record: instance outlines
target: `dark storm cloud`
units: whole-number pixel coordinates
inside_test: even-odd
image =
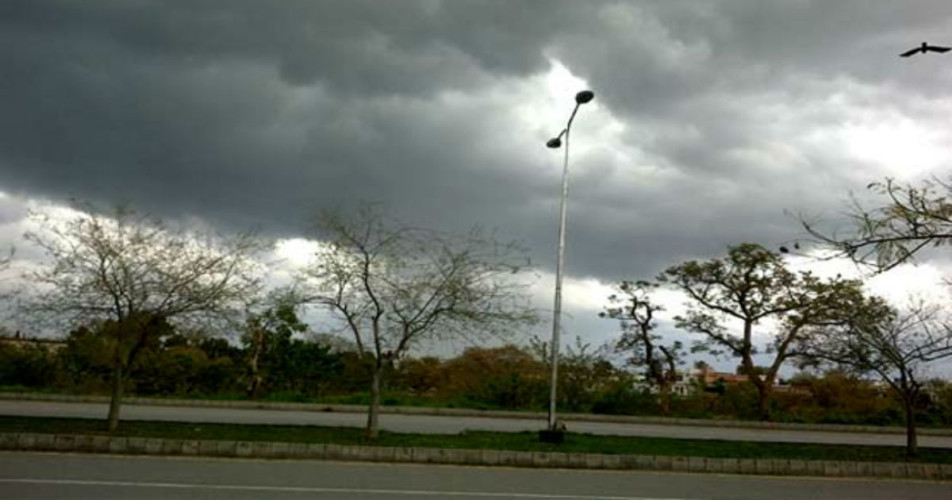
[[[647,277],[682,258],[720,253],[726,244],[750,240],[772,245],[797,235],[796,223],[783,210],[829,210],[881,172],[864,173],[862,162],[803,137],[843,123],[844,107],[826,98],[845,81],[873,90],[869,97],[853,96],[854,106],[893,107],[900,113],[928,115],[927,105],[952,78],[952,71],[895,57],[897,51],[948,32],[950,9],[941,2],[762,2],[347,1],[284,1],[100,2],[6,1],[0,7],[0,189],[58,199],[73,196],[106,204],[122,200],[171,216],[197,215],[232,228],[260,227],[275,235],[295,235],[306,229],[308,216],[321,207],[351,207],[359,201],[381,202],[412,222],[451,230],[481,224],[523,241],[546,266],[554,247],[560,156],[541,147],[548,132],[517,127],[514,112],[520,89],[549,70],[553,57],[596,88],[600,105],[625,126],[613,145],[595,143],[593,116],[584,109],[577,124],[584,149],[574,150],[569,237],[570,273],[610,280],[632,276]]]

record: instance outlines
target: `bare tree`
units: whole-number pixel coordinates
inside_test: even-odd
[[[715,354],[727,353],[741,358],[741,371],[758,390],[758,408],[762,419],[769,419],[768,399],[778,373],[784,362],[797,354],[793,348],[798,340],[809,332],[808,325],[824,324],[849,311],[840,306],[862,286],[858,281],[836,279],[822,281],[808,272],[795,273],[787,269],[780,256],[756,244],[745,243],[729,248],[728,257],[704,262],[691,261],[669,268],[659,277],[659,281],[672,285],[688,295],[691,307],[685,316],[675,316],[676,326],[705,335],[705,340],[695,345],[693,350],[707,350]],[[753,358],[759,352],[754,343],[754,327],[766,320],[774,320],[777,325],[766,350],[774,358],[765,370],[759,370]],[[731,333],[724,322],[728,318],[741,323],[741,335]]]
[[[806,230],[822,244],[837,250],[835,257],[847,257],[859,264],[868,265],[879,271],[885,271],[909,261],[926,248],[948,245],[952,240],[952,184],[935,178],[925,182],[919,187],[898,184],[891,179],[869,184],[868,189],[884,198],[884,203],[874,208],[864,208],[860,202],[854,200],[848,214],[851,221],[851,229],[845,234],[826,232],[801,217],[801,222]]]
[[[647,380],[658,388],[660,405],[663,413],[667,414],[670,408],[670,395],[672,386],[678,379],[678,368],[683,362],[683,344],[678,341],[666,345],[659,334],[655,333],[657,325],[655,314],[665,309],[651,301],[651,294],[660,285],[643,281],[623,281],[616,287],[618,292],[608,297],[609,305],[600,313],[600,317],[620,320],[623,332],[615,345],[615,351],[629,353],[628,363],[637,367],[645,367]]]
[[[918,452],[915,417],[925,381],[923,369],[927,364],[952,356],[952,329],[940,319],[940,308],[918,302],[902,312],[889,307],[881,298],[871,297],[854,302],[853,315],[836,325],[827,325],[802,338],[800,348],[805,364],[825,362],[863,374],[874,374],[890,387],[892,393],[903,408],[906,426],[907,456],[914,457]]]
[[[170,229],[160,221],[140,215],[126,208],[120,208],[110,215],[99,214],[86,205],[86,210],[64,220],[41,214],[33,214],[43,230],[26,234],[26,239],[44,250],[49,260],[43,268],[29,275],[35,289],[29,309],[37,314],[70,322],[99,323],[103,333],[112,339],[112,392],[108,419],[110,431],[117,428],[123,391],[131,366],[144,346],[167,329],[168,322],[194,320],[219,315],[226,315],[260,290],[256,267],[250,256],[261,248],[261,242],[247,235],[224,239],[184,229]]]
[[[504,332],[509,328],[534,321],[535,317],[523,295],[523,288],[510,276],[520,270],[520,253],[512,245],[500,245],[476,231],[460,238],[414,228],[386,220],[373,208],[364,208],[357,217],[351,220],[334,213],[325,213],[320,220],[326,238],[313,266],[304,274],[305,281],[317,285],[313,301],[329,309],[352,335],[360,355],[372,361],[371,403],[369,407],[366,431],[368,438],[375,439],[378,435],[378,420],[382,379],[385,367],[416,344],[438,338],[465,337],[478,338],[483,334]]]

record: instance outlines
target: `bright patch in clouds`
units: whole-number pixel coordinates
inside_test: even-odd
[[[841,132],[847,151],[856,158],[875,165],[897,177],[911,179],[933,171],[947,164],[952,152],[948,146],[948,134],[939,129],[933,128],[931,124],[913,120],[904,116],[894,116],[884,119],[880,116],[872,116],[867,120],[846,124]]]
[[[902,265],[886,273],[872,277],[866,284],[867,288],[871,293],[881,296],[897,307],[902,307],[909,304],[910,300],[922,299],[928,303],[941,304],[952,303],[952,295],[949,290],[949,286],[943,282],[943,277],[949,274],[930,262],[917,265]]]
[[[930,262],[900,265],[883,274],[871,274],[847,259],[823,259],[823,253],[815,253],[811,256],[787,256],[786,261],[791,269],[799,271],[811,271],[817,276],[827,279],[838,276],[849,279],[865,279],[865,287],[869,293],[882,297],[895,307],[901,308],[909,304],[910,300],[922,299],[929,303],[944,304],[952,302],[952,294],[948,285],[944,282],[945,278],[952,275],[949,270]]]
[[[318,242],[302,238],[290,238],[278,240],[275,244],[275,248],[274,253],[277,258],[284,262],[290,267],[300,268],[305,266],[312,262],[315,254],[320,246]]]
[[[550,67],[548,72],[520,82],[520,89],[515,93],[519,96],[514,111],[515,117],[526,129],[535,131],[540,137],[540,145],[558,134],[566,124],[575,103],[576,92],[593,88],[588,82],[572,73],[568,67],[558,60],[550,58]],[[581,107],[576,120],[585,120],[585,127],[572,128],[572,138],[578,138],[571,142],[573,168],[584,168],[586,154],[595,149],[610,151],[617,161],[633,157],[633,148],[625,144],[622,136],[626,129],[625,123],[613,116],[609,109],[601,104],[596,90],[595,99]],[[543,148],[538,148],[540,154],[551,153]],[[547,154],[546,158],[553,161],[552,154]],[[560,154],[554,160],[561,160]]]

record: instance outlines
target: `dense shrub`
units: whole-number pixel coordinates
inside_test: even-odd
[[[490,348],[471,348],[448,360],[430,357],[400,359],[386,366],[384,405],[409,405],[545,411],[549,401],[549,368],[542,354],[515,345]],[[223,398],[244,397],[249,374],[247,350],[220,338],[199,335],[185,336],[176,333],[157,340],[143,351],[134,366],[130,394],[157,396]],[[372,360],[352,352],[334,350],[327,343],[275,335],[261,360],[262,382],[258,396],[269,401],[321,401],[346,404],[367,404]],[[35,390],[104,394],[109,388],[111,341],[93,329],[80,328],[71,332],[60,348],[41,342],[0,344],[0,385]],[[901,425],[904,416],[886,388],[846,373],[832,372],[821,375],[800,374],[771,393],[769,404],[775,420],[792,422],[882,425]],[[588,412],[619,415],[661,415],[658,397],[635,383],[636,377],[611,365],[600,352],[589,353],[579,345],[560,360],[559,411],[564,412]],[[721,384],[671,400],[670,417],[757,419],[757,391],[748,384]],[[919,402],[921,425],[952,426],[952,384],[937,379],[928,383]]]

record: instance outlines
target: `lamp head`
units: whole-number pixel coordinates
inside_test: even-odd
[[[562,145],[561,140],[558,136],[547,141],[546,145],[548,148],[555,149],[559,148]]]
[[[577,93],[575,97],[577,104],[584,104],[590,102],[594,97],[594,93],[589,90],[584,90]]]

